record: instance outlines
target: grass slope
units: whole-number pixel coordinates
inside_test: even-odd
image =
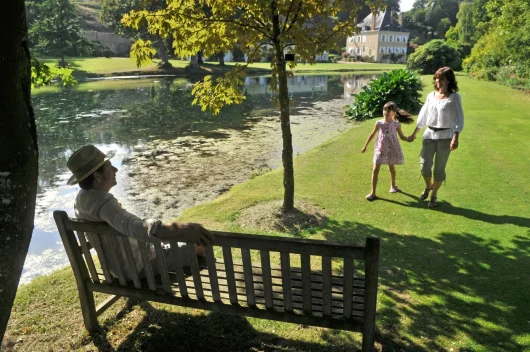
[[[295,160],[296,198],[318,204],[327,211],[328,219],[324,225],[302,233],[297,236],[349,243],[363,243],[365,236],[378,235],[382,240],[377,327],[377,346],[384,351],[520,351],[530,349],[530,283],[526,268],[530,267],[529,210],[530,187],[527,181],[530,125],[529,96],[497,84],[458,77],[467,121],[459,149],[452,154],[448,166],[448,180],[439,193],[440,204],[438,210],[430,210],[417,198],[423,188],[418,169],[418,156],[422,142],[402,143],[407,164],[398,167],[398,184],[403,192],[389,195],[389,175],[385,167],[380,174],[379,200],[369,203],[363,198],[369,191],[372,154],[360,154],[360,150],[373,126],[373,121],[367,121]],[[6,342],[22,340],[13,347],[19,350],[94,350],[191,351],[348,351],[359,346],[359,334],[227,316],[149,303],[128,304],[124,301],[100,318],[104,328],[93,341],[82,331],[82,320],[73,279],[68,268],[50,276],[39,278],[19,289],[9,326]],[[241,228],[236,221],[237,214],[243,209],[259,202],[282,198],[282,170],[275,170],[237,186],[216,200],[187,211],[180,220],[202,222],[211,228],[258,233],[255,229]],[[413,131],[414,126],[404,126],[405,135]],[[430,90],[430,77],[423,77],[428,86],[424,93]]]

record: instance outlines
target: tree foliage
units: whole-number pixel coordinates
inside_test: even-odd
[[[511,85],[530,87],[530,3],[526,0],[489,0],[484,7],[486,14],[480,18],[491,18],[491,22],[483,35],[477,41],[473,48],[469,57],[464,60],[464,68],[475,77],[502,81]]]
[[[263,57],[271,56],[272,76],[270,90],[278,93],[283,142],[282,158],[284,169],[284,210],[291,210],[294,206],[294,175],[292,157],[292,139],[290,127],[289,104],[287,85],[287,66],[292,67],[296,66],[296,60],[307,63],[315,63],[316,55],[333,48],[340,49],[337,45],[339,40],[357,31],[354,19],[361,6],[346,0],[329,1],[325,0],[304,1],[300,0],[227,0],[223,1],[207,0],[167,0],[167,8],[152,12],[147,10],[133,11],[122,19],[125,25],[137,30],[145,22],[150,34],[171,38],[175,54],[182,57],[194,55],[200,51],[206,57],[231,50],[235,43],[248,56],[248,63],[261,61]],[[246,72],[246,66],[238,64],[221,78],[214,81],[210,76],[195,84],[193,91],[195,103],[216,113],[225,105],[240,103],[245,98],[241,90]],[[140,64],[147,64],[151,57],[148,51],[151,44],[144,41],[132,54]],[[384,0],[368,0],[367,4],[373,9],[382,9],[385,5]],[[284,55],[286,51],[295,54],[295,62],[286,62]]]
[[[421,46],[412,54],[408,57],[407,64],[407,68],[419,71],[424,74],[432,74],[439,68],[445,66],[449,66],[455,70],[460,70],[462,61],[460,55],[455,47],[448,44],[444,40],[435,39]]]
[[[367,86],[364,86],[359,94],[352,94],[354,101],[347,109],[345,113],[350,119],[361,121],[373,118],[377,116],[381,116],[384,105],[389,101],[393,101],[401,108],[410,112],[417,111],[421,105],[419,98],[421,97],[422,83],[420,78],[415,71],[399,69],[384,74],[376,80],[372,80]]]
[[[77,83],[75,79],[72,74],[73,70],[69,68],[64,67],[52,66],[39,62],[36,58],[32,57],[31,60],[31,87],[34,88],[46,85],[51,84],[54,79],[59,79],[64,86],[73,85]]]
[[[57,56],[61,57],[64,65],[64,56],[76,56],[89,55],[94,49],[94,43],[79,35],[79,16],[76,8],[67,0],[46,0],[40,4],[36,3],[33,4],[34,16],[30,25],[29,32],[30,45],[33,55],[38,55]]]

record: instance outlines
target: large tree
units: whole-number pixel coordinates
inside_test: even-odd
[[[317,55],[336,46],[337,39],[349,36],[357,30],[354,20],[360,6],[354,6],[354,2],[346,0],[329,1],[325,0],[304,1],[300,0],[168,0],[166,9],[154,12],[144,11],[134,11],[122,19],[126,25],[136,28],[145,21],[150,32],[165,37],[171,37],[176,54],[180,56],[190,56],[201,50],[206,57],[233,49],[235,42],[248,56],[248,63],[259,61],[264,57],[272,57],[272,77],[270,90],[278,93],[278,98],[283,145],[282,157],[284,194],[283,206],[284,212],[294,209],[294,175],[292,137],[290,123],[289,100],[287,82],[288,72],[287,67],[295,67],[298,60],[314,64]],[[246,74],[245,65],[236,65],[225,76],[214,81],[211,76],[206,76],[202,82],[196,83],[192,93],[196,96],[194,102],[216,113],[223,105],[241,102],[244,98],[242,88]],[[133,48],[139,64],[149,63],[154,52],[149,42],[138,41]],[[370,0],[371,7],[384,8],[384,0]],[[295,61],[286,61],[285,52],[295,54]],[[336,15],[343,10],[349,15],[343,20]]]
[[[78,56],[90,54],[93,50],[94,44],[85,38],[79,35],[79,16],[76,7],[67,0],[45,0],[43,3],[34,5],[35,17],[30,25],[29,34],[32,51],[34,55],[38,55],[57,56],[61,57],[61,66],[65,65],[64,56]]]
[[[0,56],[3,66],[0,72],[0,81],[4,87],[0,96],[0,294],[0,339],[3,338],[10,315],[12,304],[15,297],[26,255],[28,250],[33,228],[37,186],[38,166],[38,151],[35,121],[30,98],[30,82],[31,78],[30,59],[24,4],[24,0],[13,0],[4,3],[3,10],[0,14]]]

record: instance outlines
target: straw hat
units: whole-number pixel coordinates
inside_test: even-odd
[[[74,175],[68,180],[67,185],[73,185],[79,183],[90,175],[110,159],[114,156],[114,151],[110,151],[107,155],[102,152],[96,147],[92,145],[86,145],[74,152],[69,159],[67,163],[67,167]]]

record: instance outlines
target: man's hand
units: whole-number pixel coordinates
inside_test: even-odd
[[[209,231],[199,224],[195,223],[172,223],[171,227],[177,238],[181,239],[185,242],[192,242],[198,245],[205,246],[211,244],[214,239],[214,235]]]

